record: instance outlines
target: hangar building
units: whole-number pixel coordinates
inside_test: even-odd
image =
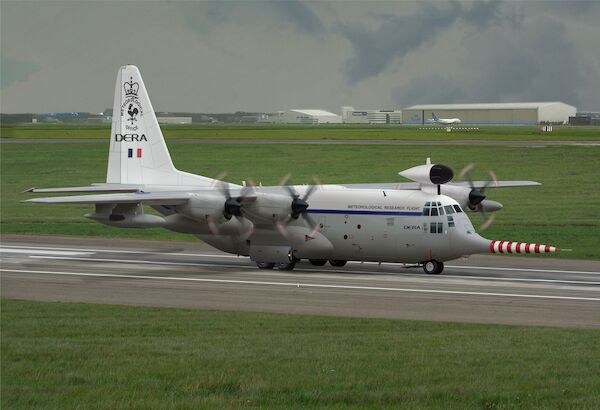
[[[416,105],[402,109],[402,123],[407,124],[428,124],[427,120],[432,118],[432,113],[436,114],[438,118],[460,118],[463,124],[523,125],[546,123],[560,124],[567,123],[570,116],[574,116],[577,108],[561,102],[529,102],[527,103],[499,103],[477,104],[442,104]]]
[[[341,116],[324,110],[316,109],[292,109],[290,110],[279,112],[279,122],[283,123],[300,124],[323,124],[342,123],[342,119]]]
[[[400,110],[390,110],[386,109],[370,110],[357,110],[350,106],[344,106],[342,109],[342,119],[344,123],[382,124],[400,124],[402,121],[402,115]]]

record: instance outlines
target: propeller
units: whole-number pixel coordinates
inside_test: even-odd
[[[487,188],[493,184],[497,187],[498,179],[494,171],[489,171],[489,180],[480,188],[475,187],[473,180],[471,176],[471,172],[474,168],[474,164],[470,163],[461,170],[459,177],[463,178],[466,177],[469,183],[471,190],[469,193],[467,206],[474,211],[478,211],[483,221],[480,227],[483,230],[488,228],[492,223],[495,216],[492,214],[488,215],[483,209],[480,204],[486,198],[485,191]]]
[[[321,184],[320,180],[315,176],[312,177],[315,184],[309,185],[302,197],[300,195],[292,186],[287,185],[287,184],[292,174],[288,174],[280,181],[279,185],[286,190],[292,199],[290,207],[291,211],[288,217],[282,220],[276,222],[276,227],[282,236],[288,239],[289,235],[286,225],[293,221],[301,217],[312,228],[310,236],[314,235],[318,231],[320,227],[306,211],[309,207],[308,199],[317,189]]]
[[[221,192],[225,199],[223,207],[223,216],[229,221],[232,217],[243,218],[242,202],[249,193],[255,189],[254,183],[250,180],[250,184],[243,188],[238,197],[232,197],[229,185],[230,184],[222,180],[227,174],[226,172],[222,172],[215,177],[212,186],[217,188]],[[218,226],[213,219],[209,217],[207,220],[208,227],[212,234],[217,235],[219,234],[219,230]]]

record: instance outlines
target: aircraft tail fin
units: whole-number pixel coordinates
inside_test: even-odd
[[[432,112],[432,119],[436,121],[437,121],[439,120],[436,114],[434,113],[436,112]]]
[[[115,89],[111,135],[106,183],[121,184],[182,185],[208,186],[212,183],[212,179],[179,171],[174,167],[162,133],[139,70],[136,66],[128,65],[119,68]]]

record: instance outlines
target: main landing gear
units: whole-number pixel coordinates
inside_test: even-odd
[[[431,260],[423,263],[423,268],[426,274],[439,274],[443,271],[444,267],[444,264],[435,260]]]
[[[276,267],[280,270],[285,270],[289,271],[293,270],[298,260],[294,260],[290,262],[281,263],[263,262],[256,262],[257,267],[260,269],[264,270],[268,270],[272,269]]]
[[[280,263],[266,262],[256,262],[257,268],[264,270],[269,270],[277,267],[277,269],[286,271],[290,271],[294,269],[296,264],[300,260],[295,259],[289,262]],[[329,260],[329,261],[322,259],[309,259],[310,263],[315,266],[324,266],[328,261],[331,266],[336,267],[342,267],[346,265],[347,261],[343,260]]]

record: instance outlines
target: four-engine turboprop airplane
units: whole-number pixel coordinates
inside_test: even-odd
[[[438,118],[436,114],[432,111],[432,118],[427,120],[430,123],[444,125],[460,124],[462,121],[458,118]]]
[[[288,186],[285,179],[279,186],[268,187],[242,186],[180,171],[174,167],[139,71],[134,65],[119,68],[116,86],[106,182],[81,187],[30,189],[33,193],[85,193],[89,195],[29,199],[27,202],[95,205],[95,210],[85,217],[110,226],[128,228],[150,228],[161,227],[172,231],[192,234],[214,247],[226,252],[249,256],[261,269],[292,269],[299,259],[308,259],[313,265],[324,265],[327,261],[334,266],[342,266],[348,261],[394,262],[422,266],[427,273],[442,273],[444,261],[475,253],[545,253],[559,250],[552,246],[488,240],[477,234],[464,210],[495,211],[502,207],[499,203],[485,199],[483,190],[488,187],[540,185],[530,181],[450,183],[454,172],[444,165],[427,163],[399,173],[412,183],[365,185],[332,185]],[[144,206],[150,206],[159,212],[161,216],[144,213]]]

